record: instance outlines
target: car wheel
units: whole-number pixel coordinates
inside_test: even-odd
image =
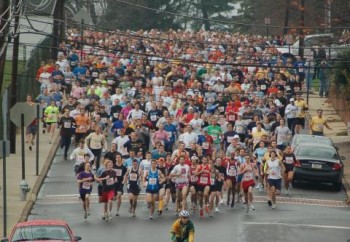
[[[337,191],[341,191],[342,187],[342,183],[341,182],[337,182],[333,184],[334,190]]]

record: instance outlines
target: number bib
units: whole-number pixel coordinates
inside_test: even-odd
[[[130,173],[129,180],[132,181],[137,181],[138,175],[135,173]]]
[[[149,185],[156,185],[157,183],[157,178],[149,178]]]
[[[114,185],[115,181],[114,182],[114,178],[109,178],[106,180],[106,184],[109,185]]]
[[[200,179],[200,183],[203,184],[207,184],[208,182],[208,177],[202,177],[201,175]]]
[[[91,186],[90,182],[83,182],[82,187],[83,189],[88,190],[92,187]]]

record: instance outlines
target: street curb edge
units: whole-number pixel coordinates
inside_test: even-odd
[[[28,200],[23,210],[19,219],[19,223],[20,222],[26,221],[29,215],[31,210],[36,202],[37,196],[46,177],[51,166],[53,160],[58,149],[60,140],[60,136],[58,134],[53,145],[52,146],[46,159],[42,169],[33,187],[32,191]]]

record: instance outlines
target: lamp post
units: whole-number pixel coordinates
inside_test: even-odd
[[[264,22],[266,26],[266,36],[268,39],[269,33],[269,26],[271,23],[271,19],[268,17],[267,16],[264,20]]]

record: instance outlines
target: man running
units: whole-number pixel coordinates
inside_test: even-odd
[[[132,167],[129,168],[124,177],[124,184],[127,184],[128,195],[130,204],[129,211],[130,215],[131,213],[133,218],[136,216],[136,210],[137,202],[140,191],[140,187],[139,185],[141,174],[138,163],[138,159],[134,159],[132,163]]]

